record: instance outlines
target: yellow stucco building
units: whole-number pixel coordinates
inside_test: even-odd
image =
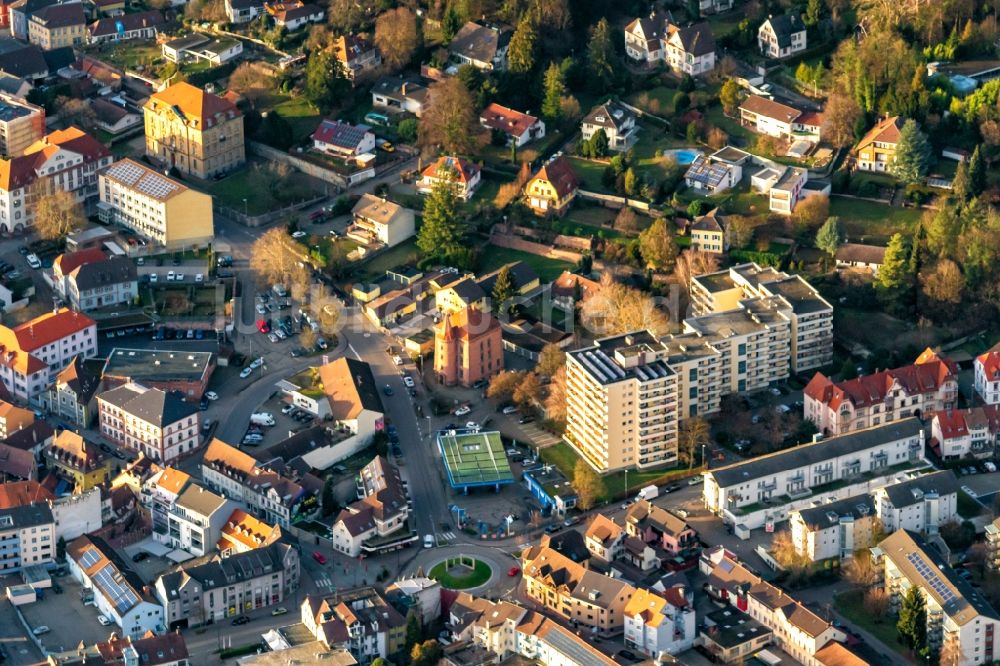
[[[103,222],[120,224],[157,243],[172,249],[206,244],[212,240],[214,233],[212,201],[209,195],[196,191],[132,159],[125,159],[112,164],[99,175],[99,215]]]
[[[77,495],[103,483],[110,478],[111,459],[105,455],[96,444],[87,442],[77,433],[64,429],[55,439],[52,445],[44,451],[45,463],[60,476],[75,483]]]
[[[151,96],[144,107],[146,155],[187,174],[207,178],[235,170],[245,163],[244,130],[242,113],[230,101],[181,81]]]

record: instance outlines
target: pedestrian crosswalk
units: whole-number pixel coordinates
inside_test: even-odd
[[[448,540],[448,541],[457,539],[457,535],[452,531],[449,531],[438,534],[438,539],[441,540]]]
[[[334,583],[330,577],[325,573],[314,576],[314,582],[318,589],[319,588],[328,591],[332,590],[334,586]]]

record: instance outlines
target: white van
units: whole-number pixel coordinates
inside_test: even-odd
[[[40,269],[42,264],[40,260],[36,254],[31,253],[26,256],[26,260],[29,266],[33,269]]]

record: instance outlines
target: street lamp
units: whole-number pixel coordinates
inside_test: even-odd
[[[247,198],[243,198],[242,200],[244,204],[245,212],[245,217],[248,217],[248,200]]]

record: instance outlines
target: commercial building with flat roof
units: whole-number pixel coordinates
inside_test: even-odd
[[[514,478],[500,436],[500,432],[482,432],[467,430],[440,431],[437,435],[437,444],[444,463],[449,482],[453,488],[467,492],[469,488],[491,486],[499,490],[499,486],[514,483]]]
[[[102,376],[106,389],[130,382],[137,382],[151,388],[158,388],[166,392],[175,391],[184,395],[187,400],[196,402],[202,398],[216,365],[215,354],[208,352],[113,348],[104,365]]]

